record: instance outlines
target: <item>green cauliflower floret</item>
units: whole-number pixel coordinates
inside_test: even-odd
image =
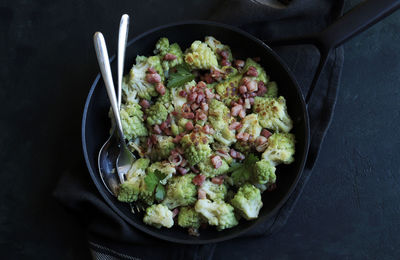
[[[175,145],[173,142],[173,136],[155,135],[157,141],[150,151],[149,156],[152,160],[153,161],[158,161],[163,160],[168,158],[171,152],[175,147]]]
[[[259,189],[254,186],[250,184],[245,184],[244,186],[240,187],[238,191],[234,197],[231,201],[232,206],[239,211],[242,216],[247,220],[256,219],[258,216],[259,212],[263,205],[261,198],[261,194]]]
[[[229,146],[236,141],[236,137],[233,131],[229,129],[229,125],[233,119],[230,115],[229,107],[227,107],[221,102],[213,98],[209,103],[209,115],[208,119],[212,126],[215,131],[213,137],[218,141],[226,146]]]
[[[156,102],[156,103],[146,110],[147,118],[147,124],[152,125],[160,124],[167,119],[169,112],[170,112],[162,102]]]
[[[270,129],[277,132],[288,132],[293,128],[293,123],[287,111],[286,102],[285,98],[281,96],[277,98],[267,97],[255,97],[254,105],[253,108],[253,112],[257,113],[258,115],[259,122],[262,127]]]
[[[214,167],[212,163],[210,158],[206,158],[205,160],[200,161],[197,165],[202,174],[206,176],[206,177],[210,177],[210,178],[221,175],[229,171],[229,165],[224,161],[226,160],[221,159],[222,163],[222,165],[217,169]]]
[[[145,176],[142,180],[140,187],[139,199],[148,205],[152,205],[154,202],[155,197],[154,194],[154,189],[149,189],[145,181]]]
[[[137,200],[140,192],[140,187],[144,178],[146,169],[150,163],[150,159],[140,158],[133,163],[130,169],[126,175],[126,181],[119,186],[118,196],[118,200],[124,202],[132,202]]]
[[[184,152],[185,157],[189,164],[193,166],[194,165],[199,163],[200,162],[204,161],[210,157],[212,151],[209,144],[209,138],[205,135],[201,133],[196,133],[192,132],[192,133],[186,135],[182,137],[181,142]]]
[[[162,57],[164,57],[168,52],[170,46],[168,38],[162,37],[157,42],[155,47],[156,47],[154,51],[153,52],[154,54],[159,55]]]
[[[163,69],[161,64],[161,60],[159,56],[150,56],[149,58],[148,56],[147,62],[149,66],[150,67],[154,68],[160,76],[161,78],[161,82],[164,83],[165,78]]]
[[[182,63],[183,61],[183,53],[180,47],[177,43],[173,43],[175,44],[170,45],[168,52],[168,53],[176,56],[176,59],[168,61],[163,59],[162,66],[166,74],[168,75],[169,70],[174,67]]]
[[[153,67],[160,75],[162,80],[164,80],[164,75],[159,57],[157,56],[152,56],[147,58],[143,56],[137,56],[136,60],[136,64],[132,67],[128,74],[124,77],[124,81],[122,86],[122,90],[124,99],[127,103],[137,103],[137,95],[141,98],[149,100],[153,97],[158,95],[158,93],[155,89],[154,84],[146,82],[146,73],[148,68]]]
[[[159,40],[156,44],[156,48],[153,53],[159,55],[160,59],[164,61],[162,61],[162,66],[166,75],[168,75],[169,69],[174,67],[177,65],[181,64],[183,61],[183,53],[180,47],[177,43],[169,44],[169,40],[164,37],[159,39]],[[176,56],[176,59],[170,61],[164,60],[163,60],[166,54],[172,54]]]
[[[230,112],[229,108],[222,103],[222,102],[215,99],[213,99],[209,101],[209,114],[208,119],[215,130],[221,130],[223,129],[230,124],[231,121]]]
[[[207,44],[200,41],[194,41],[191,45],[190,49],[187,50],[184,59],[187,64],[193,69],[210,69],[214,67],[217,68],[218,66],[217,58],[213,51],[207,46]]]
[[[253,173],[253,178],[252,178],[254,183],[263,184],[271,183],[275,183],[276,179],[276,175],[275,173],[276,169],[275,167],[270,161],[266,160],[259,160],[255,165]]]
[[[259,122],[257,114],[250,114],[241,120],[242,127],[238,130],[238,133],[247,133],[255,139],[256,138],[260,135],[262,128],[259,123]]]
[[[234,149],[246,155],[252,151],[253,145],[253,144],[247,141],[239,141],[234,144]]]
[[[220,54],[219,55],[220,51],[226,51],[228,54],[228,61],[231,62],[233,61],[232,53],[229,46],[227,45],[222,44],[222,43],[213,37],[211,36],[206,36],[205,38],[205,42],[213,51],[217,56],[218,58],[218,60],[222,60],[222,58]]]
[[[244,163],[237,164],[230,167],[233,169],[230,179],[231,183],[236,186],[239,187],[251,180],[252,175],[252,171],[255,163],[260,160],[253,154],[248,154],[243,162]]]
[[[166,91],[164,95],[161,95],[157,98],[156,103],[160,103],[164,105],[168,112],[169,113],[173,111],[174,109],[172,102],[173,98],[172,93],[169,89],[165,89],[165,91]]]
[[[168,115],[174,110],[174,108],[172,104],[172,100],[171,91],[167,89],[164,95],[158,97],[156,102],[151,107],[146,110],[147,119],[147,123],[150,125],[160,124],[167,119]]]
[[[222,230],[236,226],[238,223],[234,213],[234,208],[230,204],[223,202],[225,201],[220,200],[213,202],[207,199],[201,199],[196,202],[195,207],[196,212],[200,213],[202,217],[206,219],[209,225],[217,226],[217,230]]]
[[[215,91],[216,91],[218,95],[220,95],[221,99],[225,104],[229,106],[230,105],[232,101],[237,101],[239,98],[238,86],[243,76],[239,75],[235,75],[219,83],[215,86]]]
[[[290,133],[273,133],[268,139],[268,146],[262,155],[262,158],[271,162],[273,166],[280,164],[280,163],[289,164],[294,161],[295,145],[295,136]]]
[[[154,163],[150,165],[151,166],[147,168],[147,173],[158,171],[165,176],[164,177],[161,181],[160,179],[160,182],[161,184],[165,185],[170,178],[176,173],[176,170],[174,166],[170,163],[166,161],[160,162],[162,161],[158,161]]]
[[[265,96],[274,97],[272,98],[277,98],[278,96],[278,87],[276,82],[275,81],[271,81],[266,85],[267,91],[265,95]]]
[[[195,185],[194,185],[192,181],[195,176],[194,174],[187,174],[183,176],[172,177],[168,182],[166,193],[166,197],[162,203],[162,204],[167,206],[169,209],[173,209],[179,206],[186,206],[194,204],[197,199],[197,189]]]
[[[161,204],[156,204],[147,208],[146,211],[143,221],[146,224],[153,226],[157,228],[161,228],[161,226],[168,227],[166,228],[170,228],[174,225],[173,214],[171,210],[170,210],[165,206]]]
[[[179,212],[178,219],[178,225],[184,228],[194,228],[196,229],[200,227],[201,223],[201,219],[199,213],[195,211],[196,210],[192,207],[181,207]]]
[[[243,69],[243,72],[246,73],[251,66],[256,68],[258,75],[256,78],[257,81],[263,81],[265,85],[266,84],[267,84],[269,80],[269,78],[265,71],[263,67],[252,59],[247,57],[245,65]]]
[[[181,97],[179,94],[179,92],[183,90],[187,91],[192,87],[196,85],[196,83],[193,79],[192,81],[188,82],[182,87],[176,88],[172,88],[171,91],[171,95],[172,99],[171,101],[175,109],[175,111],[181,111],[182,107],[187,101],[186,97]]]
[[[219,142],[224,145],[229,146],[233,143],[236,142],[236,138],[235,134],[233,130],[230,130],[228,126],[226,126],[226,127],[220,130],[214,132],[213,137]]]
[[[224,200],[227,193],[227,186],[224,184],[216,184],[210,181],[211,180],[207,180],[201,185],[201,189],[204,191],[205,191],[207,198],[213,201],[222,200]]]
[[[221,77],[225,80],[227,80],[234,76],[238,75],[238,70],[235,68],[231,66],[225,66],[221,68],[221,72],[223,76]]]
[[[129,140],[139,137],[147,136],[148,134],[147,129],[144,124],[143,121],[143,113],[141,109],[140,105],[139,105],[135,103],[129,103],[127,104],[122,106],[120,112],[121,121],[123,129],[124,134],[126,139]]]

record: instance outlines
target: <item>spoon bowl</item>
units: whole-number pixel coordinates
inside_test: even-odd
[[[115,196],[117,196],[118,187],[119,183],[119,180],[116,173],[115,163],[118,157],[119,153],[118,143],[114,136],[115,135],[111,135],[102,147],[99,153],[98,160],[98,166],[101,178],[105,187],[106,187],[109,192]]]

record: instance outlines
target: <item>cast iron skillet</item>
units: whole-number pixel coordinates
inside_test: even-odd
[[[170,41],[179,43],[182,48],[188,47],[194,40],[203,39],[206,35],[211,35],[230,46],[235,57],[239,58],[254,57],[260,57],[262,65],[273,80],[277,82],[279,87],[279,95],[286,97],[288,110],[294,122],[293,132],[297,139],[296,147],[295,162],[289,165],[280,165],[277,170],[277,189],[272,192],[264,192],[263,197],[264,205],[260,212],[258,219],[251,221],[240,221],[239,225],[231,229],[218,232],[213,228],[202,230],[200,237],[193,237],[188,235],[186,230],[178,227],[157,229],[146,225],[142,222],[143,214],[132,214],[128,204],[120,202],[107,191],[100,177],[97,165],[97,158],[99,150],[109,134],[110,123],[107,116],[109,104],[103,82],[98,74],[93,84],[86,101],[82,124],[82,138],[85,160],[91,176],[100,193],[112,209],[124,220],[138,229],[157,238],[173,242],[187,244],[200,244],[224,241],[236,237],[272,217],[286,201],[294,189],[302,173],[306,161],[309,144],[309,123],[306,103],[300,90],[299,86],[289,69],[278,55],[262,41],[247,33],[234,27],[218,23],[203,21],[188,21],[161,26],[140,35],[128,43],[126,53],[125,72],[134,63],[136,55],[151,55],[156,42],[161,37],[168,37]],[[327,56],[331,50],[351,37],[389,14],[399,7],[399,1],[385,0],[373,0],[356,8],[320,34],[296,39],[286,39],[278,44],[296,44],[300,43],[315,44],[321,51],[321,61],[311,87],[311,91],[307,95],[307,102],[318,80],[319,73],[325,64]],[[112,71],[117,72],[116,63],[112,61]]]

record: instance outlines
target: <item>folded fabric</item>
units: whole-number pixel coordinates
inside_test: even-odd
[[[105,202],[97,191],[88,174],[83,161],[82,164],[64,173],[55,191],[55,196],[69,209],[79,215],[87,228],[90,248],[95,259],[145,259],[149,258],[162,259],[211,259],[215,251],[228,245],[230,241],[217,244],[194,246],[173,244],[156,239],[135,229],[120,218]],[[312,32],[319,32],[337,18],[342,12],[343,0],[334,1],[322,0],[300,0],[286,1],[258,0],[232,0],[221,2],[219,6],[210,16],[210,20],[222,22],[237,26],[266,41],[274,40],[286,37],[302,35]],[[240,239],[247,239],[251,237],[260,236],[255,242],[262,244],[266,236],[275,232],[285,224],[311,175],[313,166],[332,117],[336,101],[343,60],[343,48],[337,48],[331,55],[308,105],[311,127],[311,144],[306,168],[295,190],[285,204],[274,217],[244,235]],[[299,82],[304,95],[306,95],[319,59],[319,53],[311,46],[282,46],[274,49],[286,62]],[[235,253],[235,257],[245,256],[250,259],[253,253],[243,251]]]

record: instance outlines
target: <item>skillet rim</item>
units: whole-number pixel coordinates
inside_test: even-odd
[[[293,82],[296,88],[297,94],[301,101],[302,113],[305,125],[305,132],[306,136],[304,141],[303,154],[300,164],[297,170],[297,174],[295,179],[288,191],[276,206],[276,207],[257,221],[247,227],[228,235],[222,237],[204,240],[186,239],[179,239],[154,232],[143,223],[138,224],[122,212],[108,196],[107,192],[104,188],[104,184],[98,179],[98,169],[93,169],[90,164],[86,141],[86,122],[90,101],[101,76],[99,72],[90,88],[88,95],[86,99],[83,113],[81,129],[82,146],[86,165],[89,171],[91,177],[97,189],[103,198],[111,208],[115,212],[124,220],[139,230],[156,238],[175,243],[196,245],[221,242],[238,237],[263,222],[270,218],[278,212],[287,201],[297,185],[299,180],[302,175],[305,165],[309,149],[310,135],[310,131],[309,118],[307,108],[303,94],[297,81],[290,69],[278,54],[274,51],[264,42],[256,37],[245,31],[236,27],[222,23],[203,20],[184,20],[186,21],[175,22],[155,27],[140,34],[129,40],[126,47],[156,31],[171,27],[183,25],[209,25],[230,30],[254,41],[266,49],[280,64],[285,71],[287,75]],[[114,54],[110,59],[110,64],[115,58]]]

